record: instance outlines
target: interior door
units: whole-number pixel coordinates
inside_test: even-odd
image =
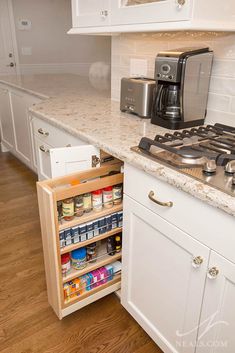
[[[124,212],[122,272],[122,304],[146,331],[165,353],[174,352],[194,353],[203,295],[210,249],[201,244],[182,231],[132,199],[125,195],[124,200]]]
[[[111,21],[112,25],[131,24],[142,24],[163,22],[174,21],[180,21],[189,20],[191,11],[192,4],[192,0],[187,0],[183,6],[179,6],[176,0],[111,0]]]
[[[73,27],[89,27],[104,26],[109,23],[109,12],[110,0],[74,0],[72,1],[73,23]]]
[[[9,150],[13,150],[15,145],[15,141],[13,124],[11,106],[9,91],[5,89],[0,88],[0,112],[1,130],[1,134],[2,142],[4,143],[5,147],[9,149]]]
[[[16,74],[15,59],[13,44],[13,39],[12,41],[13,36],[11,24],[10,19],[10,14],[9,1],[7,0],[1,0],[0,3],[0,75],[7,74]]]
[[[212,251],[209,265],[204,298],[200,324],[200,328],[198,337],[199,339],[198,345],[196,353],[231,353],[235,352],[235,337],[234,333],[235,329],[235,306],[234,302],[235,296],[235,264],[229,261]]]

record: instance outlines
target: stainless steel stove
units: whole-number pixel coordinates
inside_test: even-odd
[[[167,133],[163,136],[158,134],[154,139],[144,137],[140,140],[139,145],[131,148],[133,151],[150,158],[190,176],[197,180],[214,187],[230,195],[235,196],[235,128],[225,125],[219,124],[203,126],[198,128],[187,129],[180,132]]]

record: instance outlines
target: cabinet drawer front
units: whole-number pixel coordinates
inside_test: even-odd
[[[48,144],[54,147],[63,147],[71,145],[72,146],[81,145],[85,145],[86,143],[67,133],[51,125],[46,122],[39,119],[34,118],[32,121],[33,126],[33,130],[34,136],[38,138],[43,142]]]
[[[189,234],[204,244],[208,246],[227,258],[231,261],[235,262],[235,252],[233,251],[235,244],[234,230],[235,224],[235,218],[216,208],[166,183],[148,174],[129,165],[125,165],[125,171],[124,192],[129,196],[163,218]],[[173,203],[173,207],[161,206],[149,199],[149,194],[152,190],[154,194],[154,198],[164,203],[169,202]]]

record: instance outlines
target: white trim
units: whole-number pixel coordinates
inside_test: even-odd
[[[18,52],[18,47],[16,37],[15,24],[13,8],[12,4],[12,0],[7,0],[9,12],[9,16],[11,29],[11,33],[13,46],[14,55],[16,66],[16,72],[18,76],[20,73],[19,57]]]
[[[78,74],[82,76],[88,76],[91,63],[47,63],[45,64],[21,64],[20,66],[20,70],[21,74],[48,74],[65,73]]]

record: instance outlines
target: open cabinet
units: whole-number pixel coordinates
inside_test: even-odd
[[[121,269],[114,271],[107,276],[96,278],[97,282],[86,283],[84,278],[92,272],[121,260],[121,251],[115,251],[111,254],[104,251],[106,247],[105,242],[108,238],[121,233],[122,229],[122,202],[115,204],[108,208],[102,204],[102,208],[98,211],[93,209],[89,212],[84,214],[79,217],[75,216],[68,220],[58,217],[57,206],[60,201],[89,193],[123,183],[123,175],[121,172],[121,163],[114,163],[61,177],[43,181],[37,183],[37,187],[44,255],[48,297],[49,302],[57,315],[61,319],[67,315],[119,289],[121,281]],[[95,242],[97,243],[102,242],[100,246],[100,251],[94,261],[87,261],[85,267],[81,269],[71,269],[68,274],[62,276],[62,270],[61,255],[71,253],[71,251],[83,248]],[[107,218],[112,219],[117,214],[118,222],[110,223],[109,227],[102,225],[102,232],[99,224],[97,230],[99,231],[88,234],[88,227],[84,238],[84,233],[79,232],[79,240],[66,242],[61,246],[61,233],[67,230],[72,229],[93,223]],[[79,279],[79,287],[70,295],[67,291],[70,282]]]

